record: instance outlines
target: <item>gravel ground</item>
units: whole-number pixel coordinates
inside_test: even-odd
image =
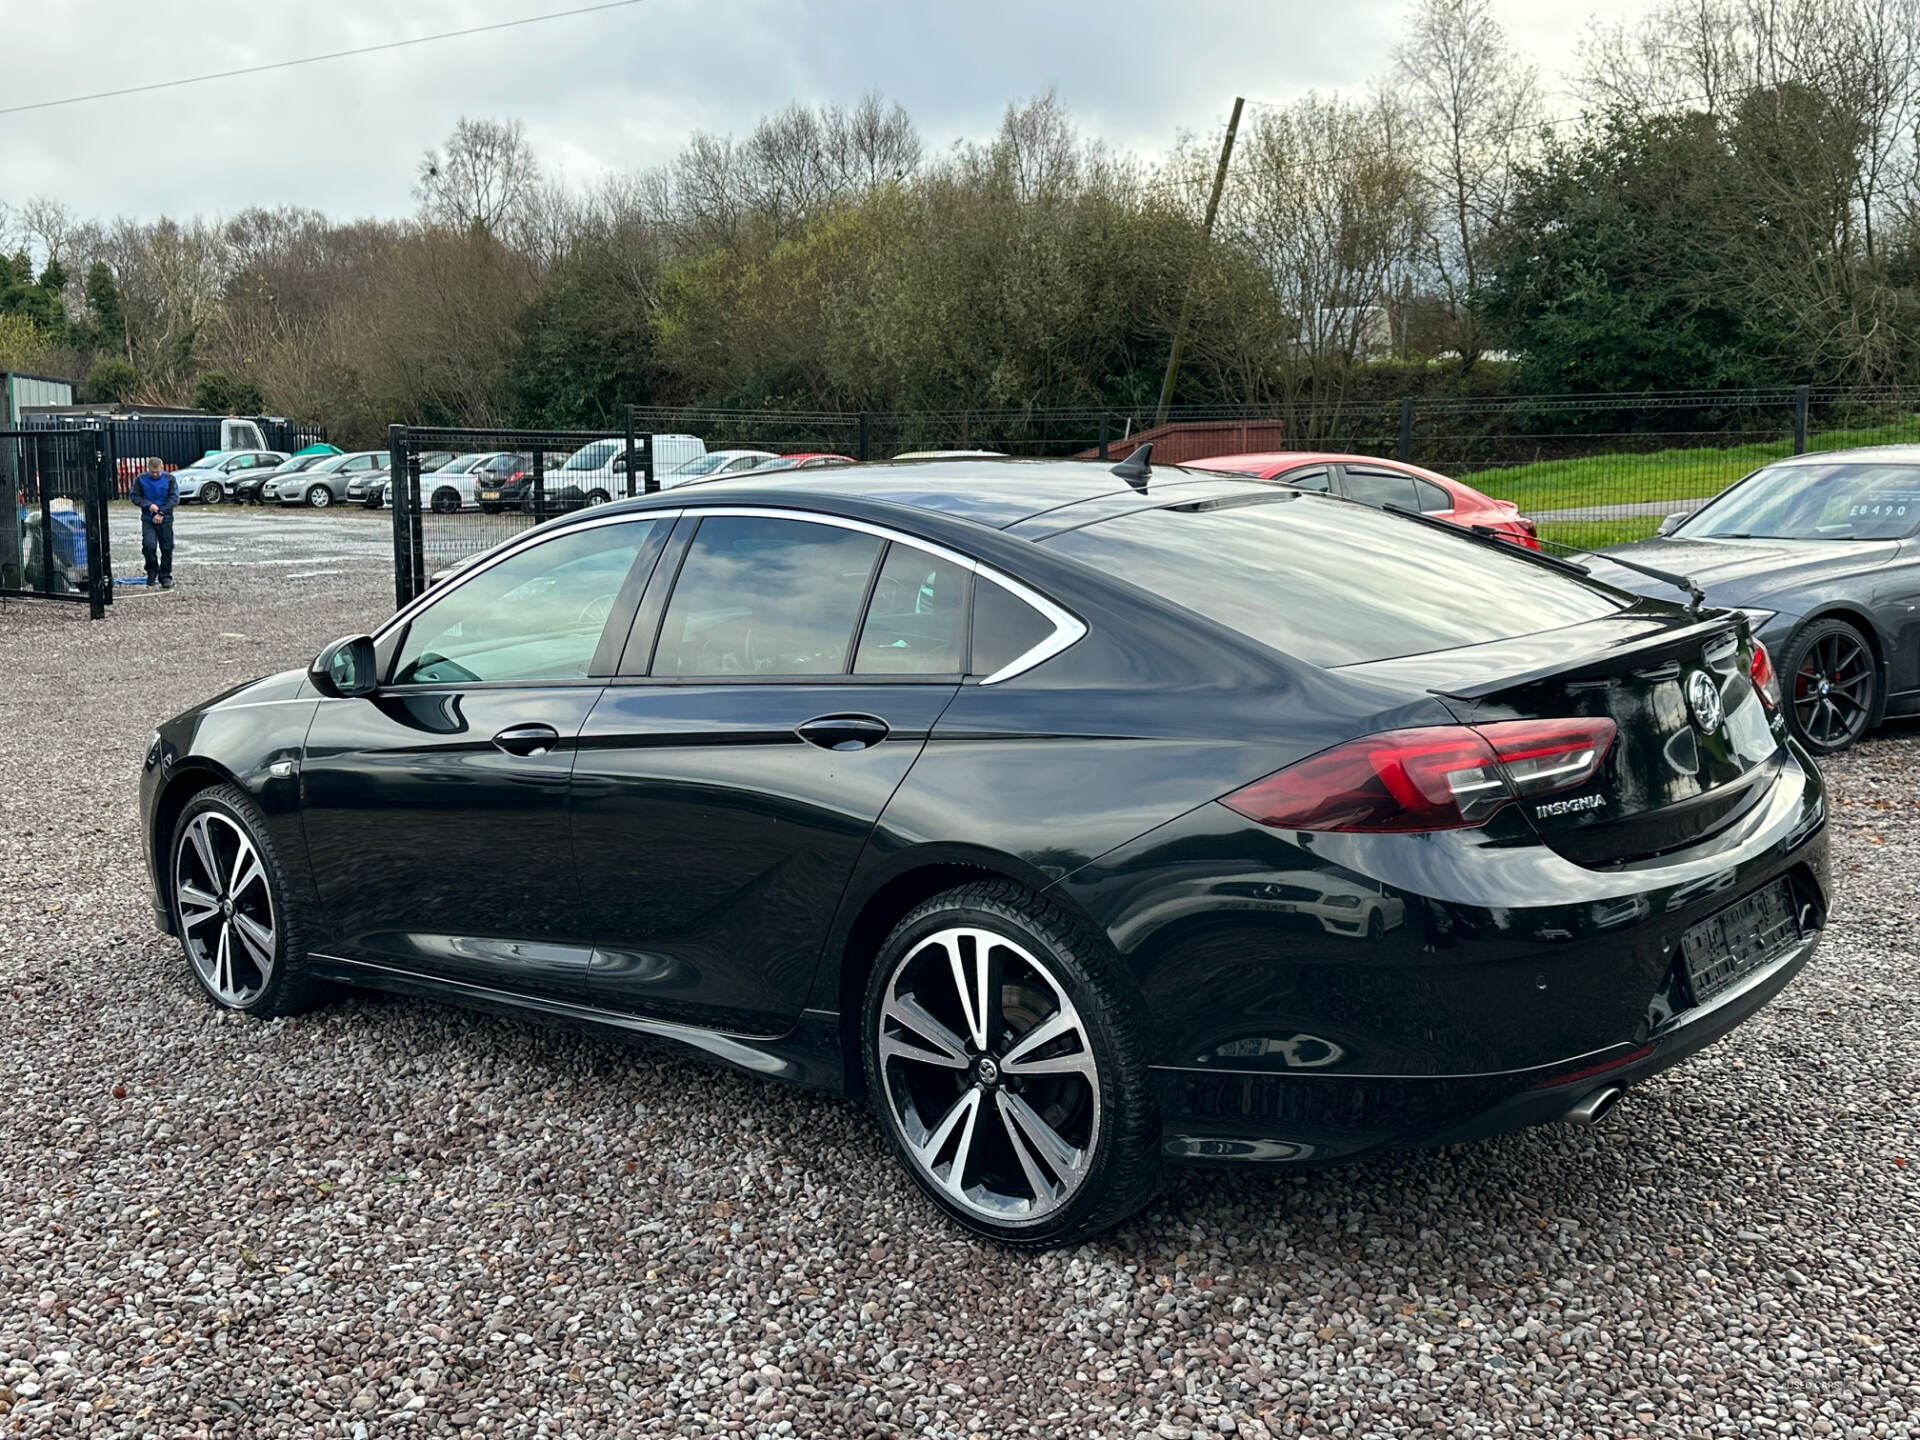
[[[196,565],[183,544],[179,590],[124,600],[102,625],[47,606],[0,609],[0,990],[8,994],[8,1102],[0,1121],[0,1433],[48,1436],[1100,1435],[1920,1435],[1920,1165],[1914,1110],[1920,855],[1920,728],[1901,727],[1832,766],[1840,914],[1815,968],[1736,1036],[1637,1091],[1597,1130],[1551,1129],[1336,1171],[1279,1176],[1189,1172],[1137,1220],[1097,1243],[1035,1259],[979,1246],[946,1225],[917,1196],[861,1109],[649,1051],[419,1003],[362,998],[272,1025],[220,1017],[201,1000],[174,945],[149,929],[133,807],[137,759],[153,722],[232,682],[290,664],[380,614],[388,580],[379,571],[271,582],[278,572]]]

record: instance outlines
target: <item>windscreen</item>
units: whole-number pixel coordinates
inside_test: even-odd
[[[1062,553],[1321,667],[1357,663],[1471,645],[1560,628],[1616,613],[1630,601],[1616,591],[1441,529],[1351,503],[1300,493],[1218,508],[1166,508],[1134,513],[1058,535],[1045,543]]]
[[[577,451],[567,460],[562,468],[571,471],[599,469],[608,464],[623,447],[624,441],[616,439],[605,439],[590,444]]]
[[[1855,462],[1783,464],[1759,471],[1680,525],[1674,533],[1683,538],[1847,540],[1903,539],[1920,533],[1920,466],[1894,463]]]

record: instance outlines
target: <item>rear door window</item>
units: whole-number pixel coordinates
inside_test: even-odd
[[[913,546],[895,541],[890,545],[875,585],[862,627],[854,669],[857,674],[925,674],[958,675],[965,670],[970,574],[965,568]]]
[[[1407,508],[1419,508],[1413,477],[1400,472],[1348,465],[1345,469],[1345,488],[1349,497],[1362,503],[1378,507],[1392,504]]]
[[[783,676],[845,674],[883,541],[876,536],[825,524],[779,518],[748,516],[709,516],[701,520],[669,600],[651,668],[652,675],[672,677]]]
[[[1327,467],[1310,467],[1284,473],[1274,477],[1275,481],[1300,489],[1324,493],[1330,490],[1330,476]]]
[[[1301,494],[1279,493],[1261,503],[1211,510],[1160,509],[1130,514],[1061,534],[1043,543],[1110,576],[1119,578],[1291,655],[1326,667],[1470,645],[1550,630],[1614,614],[1630,601],[1616,591],[1411,520]]]

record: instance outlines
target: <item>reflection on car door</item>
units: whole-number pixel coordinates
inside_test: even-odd
[[[324,948],[342,958],[498,988],[583,991],[592,942],[581,910],[568,829],[568,790],[577,737],[618,657],[607,636],[624,637],[645,576],[664,539],[665,526],[645,518],[571,528],[464,577],[413,617],[392,647],[387,683],[371,697],[322,700],[310,730],[303,765],[303,810],[314,881],[333,936]]]
[[[581,733],[574,785],[573,833],[585,904],[597,941],[592,980],[596,1004],[739,1032],[779,1033],[799,1018],[839,898],[875,822],[956,691],[963,666],[970,565],[874,533],[795,517],[707,514],[684,517],[641,605],[619,678],[608,687]]]

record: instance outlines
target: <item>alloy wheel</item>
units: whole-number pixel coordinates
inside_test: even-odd
[[[1838,629],[1818,637],[1801,658],[1793,683],[1795,717],[1801,732],[1822,746],[1840,748],[1852,742],[1864,731],[1870,714],[1875,677],[1873,661],[1863,642],[1849,631]]]
[[[224,498],[224,492],[222,486],[216,482],[211,482],[202,487],[200,498],[203,504],[216,505],[221,504]]]
[[[890,1112],[915,1166],[952,1203],[994,1225],[1024,1224],[1047,1217],[1074,1197],[1090,1171],[1100,1130],[1101,1084],[1086,1023],[1059,981],[1031,951],[1002,934],[976,927],[952,927],[927,935],[899,963],[887,986],[878,1019],[877,1058]]]
[[[307,504],[312,508],[328,508],[331,504],[333,498],[329,489],[323,485],[315,485],[309,489],[306,496]]]
[[[177,844],[174,865],[174,888],[181,940],[202,983],[222,1004],[241,1009],[258,999],[272,980],[276,950],[276,919],[266,870],[254,842],[240,825],[222,812],[209,810],[192,818]]]

